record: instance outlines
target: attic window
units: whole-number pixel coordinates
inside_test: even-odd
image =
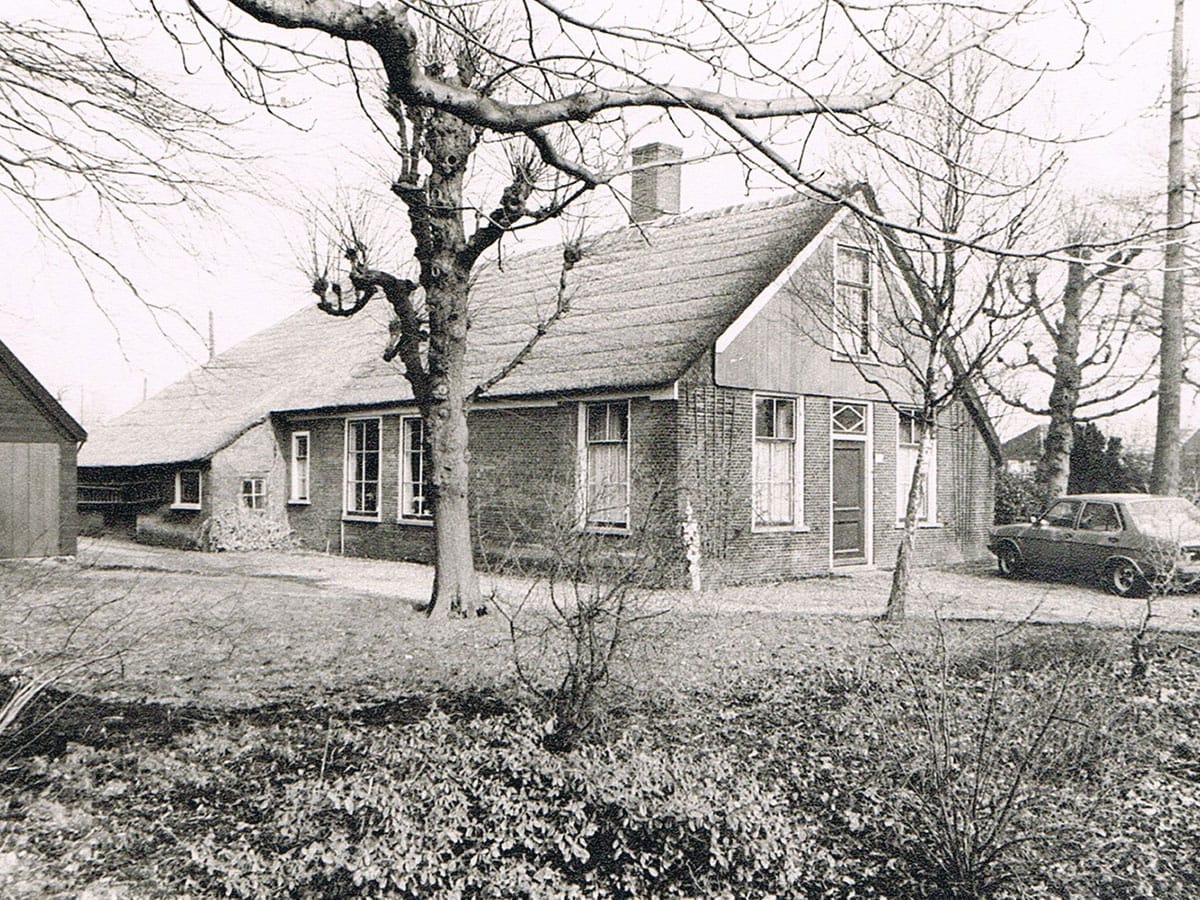
[[[175,472],[174,500],[171,508],[178,509],[199,510],[202,506],[202,472],[198,469],[182,469]]]
[[[867,354],[871,352],[873,340],[872,277],[871,257],[868,250],[839,244],[837,248],[835,279],[835,294],[839,315],[848,333],[842,340],[845,351],[854,354]]]

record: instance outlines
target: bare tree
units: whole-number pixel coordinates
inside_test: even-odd
[[[1016,375],[1019,386],[1015,388],[993,373],[987,384],[1007,404],[1049,421],[1035,478],[1051,497],[1067,493],[1075,425],[1128,411],[1150,400],[1155,392],[1145,384],[1155,358],[1129,370],[1129,352],[1143,333],[1141,326],[1146,315],[1136,273],[1129,268],[1144,248],[1134,245],[1098,254],[1084,238],[1089,226],[1081,225],[1073,239],[1078,242],[1064,250],[1064,259],[1034,264],[1020,263],[1018,270],[1006,277],[1006,288],[1044,333],[1052,350],[1048,362],[1039,351],[1039,342],[1026,337],[1023,353],[1015,358],[999,360],[1002,375]],[[1028,401],[1029,375],[1051,379],[1048,401],[1044,406]],[[1063,273],[1062,280],[1046,286],[1046,270],[1050,265]]]
[[[1000,83],[995,65],[958,59],[942,72],[937,83],[948,103],[925,102],[912,106],[899,132],[902,138],[883,146],[906,165],[888,170],[880,201],[871,189],[862,189],[875,221],[863,226],[863,233],[874,240],[884,265],[879,280],[879,309],[865,318],[841,299],[810,296],[808,314],[819,321],[822,307],[828,309],[821,333],[898,412],[902,428],[917,448],[902,517],[903,525],[885,617],[896,621],[904,616],[918,524],[926,518],[929,470],[940,417],[954,403],[963,403],[987,438],[996,441],[975,386],[1021,326],[1025,313],[1000,287],[1005,257],[981,250],[982,245],[1017,253],[1058,157],[1028,146],[1029,157],[1041,162],[1022,168],[1000,150],[1014,138],[1003,126],[1006,112],[1012,109],[1013,86]],[[903,223],[903,229],[879,222]]]
[[[471,274],[482,255],[513,230],[557,216],[575,197],[612,183],[622,170],[595,163],[588,134],[620,122],[624,110],[649,110],[687,127],[700,122],[717,141],[741,154],[747,167],[770,172],[778,181],[829,196],[835,192],[796,163],[813,130],[867,141],[893,127],[878,115],[907,92],[927,90],[949,61],[968,54],[1011,60],[1015,70],[1045,67],[1008,35],[1047,10],[1045,2],[1026,0],[995,9],[953,0],[897,2],[879,8],[838,0],[817,0],[798,9],[774,4],[739,12],[705,0],[680,6],[676,23],[665,13],[609,12],[597,20],[548,0],[529,3],[381,2],[368,6],[342,0],[190,0],[182,10],[165,9],[169,0],[149,0],[185,53],[205,46],[218,58],[235,89],[248,98],[271,107],[277,86],[340,60],[365,111],[364,84],[383,89],[382,110],[393,122],[378,129],[399,157],[391,191],[403,203],[415,247],[415,280],[376,267],[369,244],[352,236],[341,249],[349,269],[344,281],[317,272],[313,284],[323,310],[335,315],[353,315],[379,295],[394,311],[393,337],[384,355],[400,360],[428,428],[437,574],[431,608],[463,615],[480,603],[469,534],[466,358]],[[519,144],[498,202],[473,204],[466,182],[479,148],[496,141]],[[469,230],[463,215],[473,209],[479,225]],[[278,30],[310,32],[293,42]]]
[[[1183,321],[1186,229],[1185,220],[1184,114],[1186,71],[1184,48],[1184,0],[1175,0],[1171,60],[1171,96],[1167,172],[1168,178],[1167,241],[1164,257],[1160,344],[1160,370],[1155,448],[1152,477],[1153,493],[1172,495],[1179,492],[1181,447],[1180,412],[1184,360],[1183,351],[1184,325]]]
[[[96,238],[73,221],[80,209],[114,214],[132,222],[163,207],[197,201],[205,188],[213,186],[210,163],[229,154],[218,135],[220,122],[214,115],[161,88],[135,70],[127,42],[101,29],[86,5],[64,0],[37,5],[35,14],[0,13],[0,195],[49,242],[63,250],[89,287],[98,272],[115,278],[137,294],[137,289]]]

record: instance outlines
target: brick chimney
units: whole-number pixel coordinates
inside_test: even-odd
[[[678,146],[655,142],[632,149],[632,177],[630,218],[633,223],[647,222],[660,216],[678,214],[680,210],[680,196],[681,166],[678,162],[682,156],[682,151]]]

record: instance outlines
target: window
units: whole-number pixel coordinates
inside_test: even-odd
[[[310,499],[309,495],[310,473],[310,434],[306,431],[293,433],[291,439],[290,491],[289,502],[296,503],[308,503]]]
[[[242,505],[246,508],[252,510],[260,510],[265,509],[266,501],[265,478],[246,478],[242,480],[241,497]]]
[[[832,423],[832,431],[835,435],[865,437],[867,430],[867,409],[865,404],[834,401],[831,409]]]
[[[799,518],[797,482],[797,419],[795,398],[761,396],[755,398],[753,465],[753,522],[755,526],[785,526],[797,524]]]
[[[897,522],[903,522],[907,512],[907,504],[921,439],[919,419],[917,410],[899,410],[897,453]],[[926,435],[928,442],[925,455],[925,466],[926,477],[925,490],[917,510],[917,522],[932,523],[936,521],[937,463],[936,426]]]
[[[839,245],[836,252],[835,295],[837,306],[844,323],[850,334],[844,342],[845,349],[854,354],[868,354],[872,348],[872,270],[870,253],[866,250],[849,246]]]
[[[429,452],[424,436],[424,423],[420,417],[404,417],[401,423],[401,501],[400,518],[412,518],[427,519],[432,517],[432,510],[428,500],[430,493],[427,488],[427,479],[430,471]]]
[[[197,469],[183,469],[177,471],[175,475],[175,494],[173,508],[182,509],[200,509],[202,505],[201,471]]]
[[[1043,523],[1048,526],[1067,528],[1074,528],[1078,511],[1080,507],[1080,501],[1072,500],[1060,500],[1051,506],[1042,517]]]
[[[346,476],[345,495],[345,512],[348,516],[379,517],[380,471],[380,418],[347,420],[345,472]]]
[[[585,502],[584,521],[586,526],[605,528],[626,528],[629,520],[629,405],[627,401],[585,404],[583,408]]]
[[[1121,520],[1115,506],[1110,503],[1087,502],[1084,507],[1079,522],[1079,529],[1097,532],[1118,532],[1122,530]]]

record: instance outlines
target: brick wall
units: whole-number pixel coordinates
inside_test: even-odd
[[[702,577],[706,583],[731,583],[798,577],[830,570],[831,469],[830,397],[806,396],[797,399],[803,414],[803,530],[753,532],[751,526],[753,391],[714,385],[710,359],[706,355],[685,375],[680,384],[678,444],[681,508],[690,501],[702,534]],[[992,509],[992,467],[987,448],[961,405],[954,405],[939,422],[938,459],[938,528],[920,528],[917,537],[918,560],[932,564],[983,555]],[[872,403],[872,431],[867,463],[871,468],[873,562],[884,567],[892,565],[898,542],[896,454],[897,414],[887,403]]]
[[[482,565],[496,566],[514,558],[535,562],[548,558],[558,535],[572,531],[576,522],[578,403],[565,403],[552,406],[505,409],[477,409],[470,414],[471,498],[476,555]],[[400,415],[382,416],[381,513],[380,522],[343,521],[342,512],[344,418],[296,419],[278,423],[276,439],[281,452],[290,453],[290,434],[299,430],[310,431],[310,504],[287,506],[290,524],[305,546],[365,556],[432,562],[434,549],[432,527],[398,520],[400,489],[399,459]],[[646,525],[671,546],[672,568],[677,573],[682,546],[678,534],[675,452],[676,419],[674,402],[634,398],[630,408],[632,476],[630,517],[635,526]],[[623,535],[599,538],[618,548],[630,540]]]

